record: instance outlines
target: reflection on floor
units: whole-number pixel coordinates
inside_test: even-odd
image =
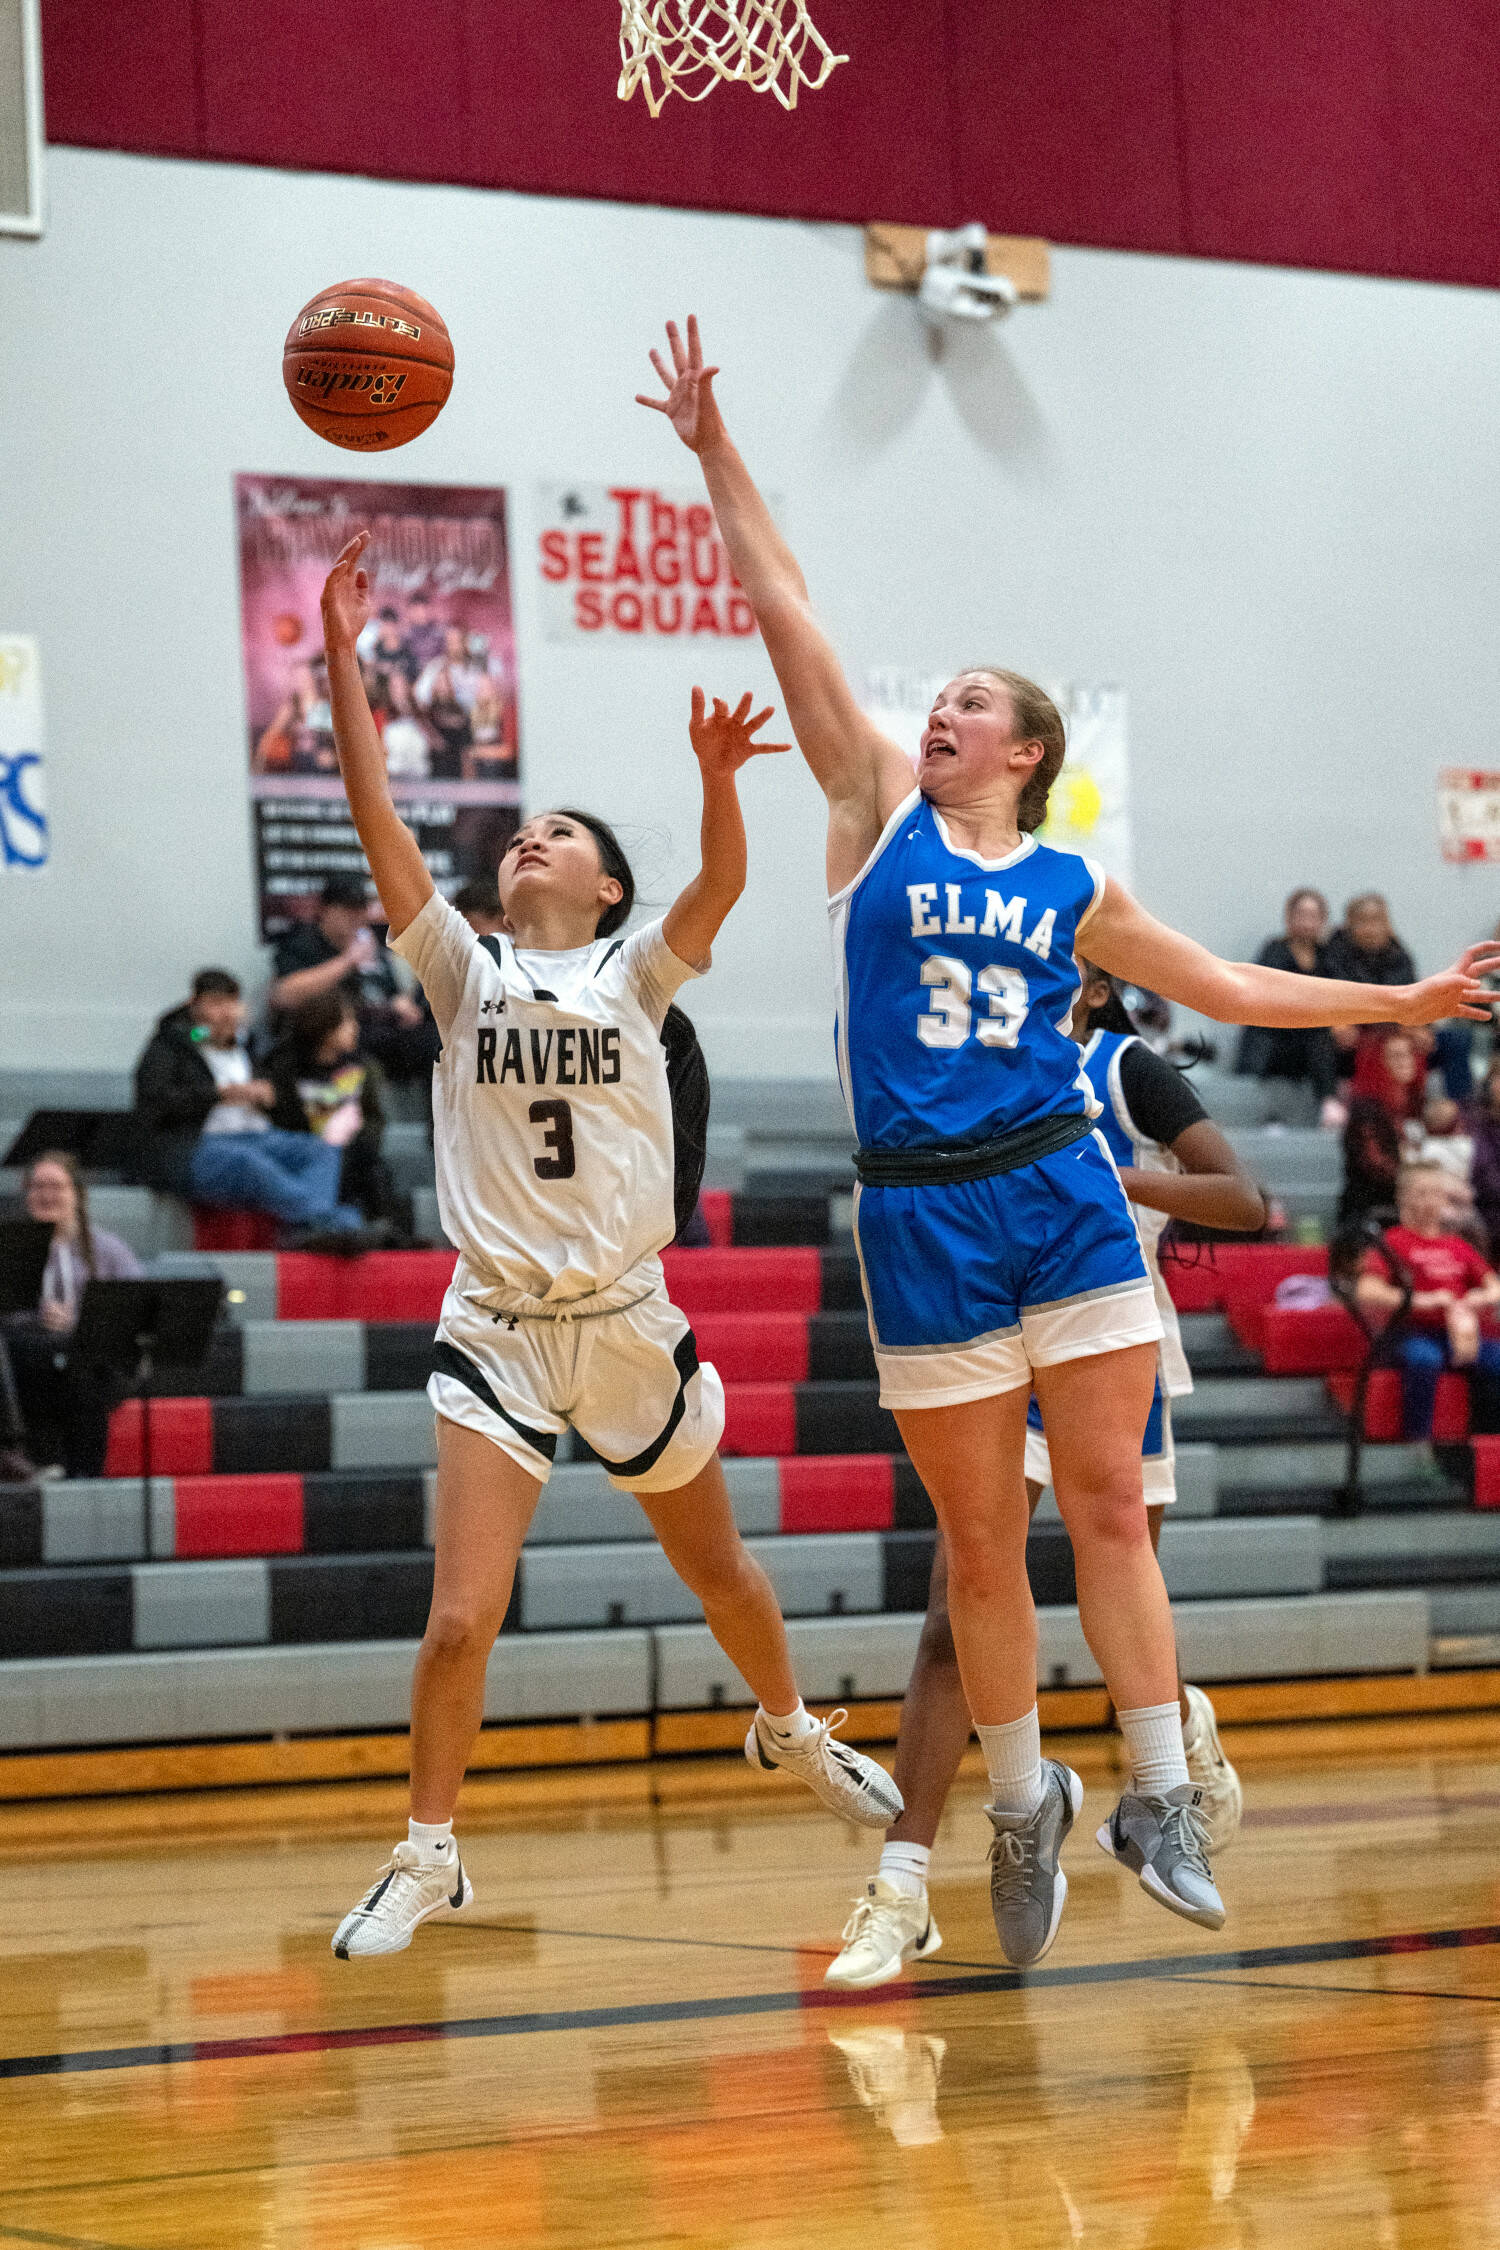
[[[164,2250],[406,2250],[421,2242],[590,2250],[595,2245],[1030,2250],[1092,2242],[1116,2250],[1438,2250],[1500,2247],[1500,1738],[1467,1728],[1448,1745],[1430,1728],[1371,1757],[1363,1734],[1250,1764],[1247,1828],[1219,1870],[1232,1921],[1217,1937],[1165,1916],[1091,1844],[1114,1782],[1108,1745],[1081,1746],[1090,1802],[1069,1846],[1070,1906],[1046,1972],[1028,1983],[1000,1974],[987,1907],[980,1777],[966,1772],[938,1846],[933,1896],[945,1949],[896,1987],[833,1999],[821,1977],[873,1848],[780,1784],[713,1766],[629,1784],[581,1774],[547,1793],[500,1781],[476,1788],[462,1828],[480,1906],[386,1963],[338,1964],[327,1949],[330,1926],[378,1866],[396,1801],[389,1791],[259,1801],[259,1831],[189,1837],[187,1810],[162,1806],[158,1835],[115,1832],[111,1805],[0,1827],[7,1905],[0,1943],[0,2240]],[[227,1831],[244,1807],[202,1811]]]

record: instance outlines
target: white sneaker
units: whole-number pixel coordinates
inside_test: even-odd
[[[898,1978],[907,1960],[928,1958],[939,1949],[943,1940],[932,1916],[925,1887],[915,1899],[878,1875],[871,1880],[842,1931],[842,1948],[825,1973],[825,1985],[858,1990]]]
[[[1243,1794],[1239,1776],[1223,1752],[1213,1707],[1203,1690],[1190,1685],[1184,1689],[1190,1715],[1183,1731],[1189,1777],[1201,1792],[1199,1812],[1207,1832],[1207,1847],[1211,1858],[1224,1850],[1237,1836],[1243,1813]]]
[[[398,1952],[409,1946],[416,1927],[437,1912],[460,1912],[473,1904],[474,1894],[462,1865],[456,1843],[450,1840],[442,1859],[423,1866],[417,1847],[408,1841],[397,1843],[383,1871],[358,1905],[342,1920],[332,1939],[332,1951],[341,1959]]]
[[[751,1764],[767,1771],[779,1766],[806,1784],[830,1810],[861,1825],[885,1829],[901,1815],[905,1804],[893,1780],[878,1763],[832,1737],[832,1730],[849,1717],[846,1709],[836,1710],[827,1721],[815,1721],[810,1731],[794,1744],[783,1743],[773,1734],[762,1711],[758,1708],[745,1742],[745,1756]]]

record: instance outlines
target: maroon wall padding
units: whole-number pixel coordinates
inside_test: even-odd
[[[756,1458],[788,1456],[795,1452],[797,1440],[795,1388],[790,1384],[766,1383],[725,1385],[726,1419],[721,1449],[726,1455]]]
[[[349,0],[337,10],[266,0],[248,13],[238,0],[42,0],[48,137],[61,143],[779,216],[944,224],[979,217],[996,230],[1099,245],[1500,286],[1500,46],[1492,0],[1130,0],[1003,0],[812,0],[819,27],[851,60],[788,115],[772,97],[724,86],[697,107],[674,98],[654,121],[640,96],[618,103],[614,0],[548,7],[535,0]]]
[[[725,1382],[806,1381],[808,1373],[808,1316],[801,1313],[716,1313],[695,1316],[694,1325],[700,1356],[713,1363]]]
[[[891,1529],[894,1515],[894,1461],[887,1454],[782,1458],[779,1464],[780,1530],[787,1534]]]
[[[371,1252],[354,1259],[300,1252],[282,1253],[277,1262],[277,1310],[281,1320],[316,1319],[360,1320],[371,1323],[436,1320],[457,1259],[452,1249]]]
[[[213,1465],[212,1402],[205,1398],[162,1398],[151,1401],[151,1469],[154,1476],[193,1476],[211,1473]],[[142,1475],[142,1404],[134,1398],[123,1403],[111,1414],[104,1473],[108,1478]]]
[[[175,1483],[175,1556],[180,1559],[302,1553],[304,1537],[303,1484],[298,1474],[179,1477]]]
[[[710,1235],[711,1244],[716,1247],[726,1248],[731,1246],[733,1233],[733,1199],[729,1190],[705,1190],[699,1196],[699,1205]]]

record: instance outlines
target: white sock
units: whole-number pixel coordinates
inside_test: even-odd
[[[408,1828],[408,1841],[418,1849],[422,1864],[434,1864],[445,1857],[453,1836],[452,1820],[439,1824],[422,1824],[411,1818]]]
[[[977,1727],[996,1808],[1006,1813],[1034,1813],[1044,1800],[1045,1788],[1041,1759],[1039,1717],[1036,1706],[1021,1719],[1000,1725]]]
[[[1136,1793],[1158,1795],[1189,1782],[1179,1704],[1175,1698],[1172,1702],[1116,1713],[1128,1749]]]
[[[888,1843],[883,1847],[878,1871],[879,1877],[907,1897],[915,1899],[921,1896],[926,1887],[927,1874],[931,1856],[931,1848],[904,1842]]]
[[[784,1715],[772,1715],[761,1706],[758,1714],[767,1731],[783,1746],[793,1746],[804,1740],[815,1731],[817,1724],[800,1699],[794,1711]]]

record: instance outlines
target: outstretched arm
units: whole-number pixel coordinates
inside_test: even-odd
[[[383,749],[370,711],[355,645],[371,613],[369,578],[359,563],[370,536],[362,531],[341,551],[325,584],[321,602],[335,742],[350,812],[372,872],[392,938],[399,936],[423,909],[435,888],[414,836],[397,814],[390,793]]]
[[[858,852],[848,874],[856,872],[890,814],[914,786],[911,762],[860,710],[834,650],[812,612],[805,580],[725,427],[712,387],[718,369],[704,366],[696,318],[689,318],[686,347],[674,322],[667,325],[671,369],[655,350],[650,357],[667,395],[658,399],[638,393],[638,402],[664,414],[699,461],[732,566],[750,602],[782,690],[798,745],[834,812],[830,828],[830,875],[839,843],[839,858]]]
[[[1274,1028],[1306,1028],[1386,1022],[1417,1026],[1455,1017],[1489,1021],[1496,1000],[1480,980],[1500,964],[1500,941],[1470,947],[1448,971],[1408,986],[1380,987],[1301,975],[1255,964],[1229,963],[1153,918],[1111,877],[1099,904],[1085,924],[1087,958],[1127,981],[1139,983],[1214,1020]]]
[[[690,739],[699,764],[703,790],[700,870],[667,912],[662,929],[667,943],[680,960],[695,968],[705,963],[721,925],[745,888],[747,869],[746,837],[735,778],[738,768],[756,754],[786,752],[789,744],[754,742],[752,737],[771,715],[770,706],[750,717],[751,695],[745,694],[732,713],[716,698],[709,714],[702,689],[693,688]]]

